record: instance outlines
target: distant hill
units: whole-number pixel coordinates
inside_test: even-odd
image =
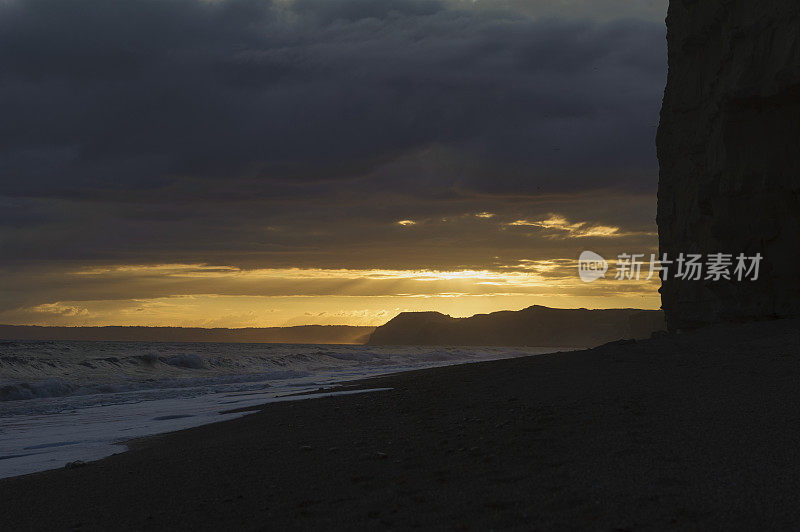
[[[206,328],[113,326],[99,327],[59,327],[0,325],[0,338],[10,340],[73,340],[195,342],[273,343],[344,344],[364,344],[376,327],[310,325],[304,326],[259,328]]]
[[[436,312],[412,312],[402,313],[373,332],[369,340],[371,345],[474,345],[564,347],[591,347],[615,340],[649,338],[653,332],[665,329],[663,312],[631,309],[592,310],[582,309],[556,309],[540,306],[534,306],[518,311],[505,311],[477,315],[467,318],[455,318]]]

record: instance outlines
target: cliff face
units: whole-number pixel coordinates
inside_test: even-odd
[[[667,19],[669,56],[669,73],[657,142],[660,167],[658,218],[661,251],[673,259],[680,253],[725,253],[763,256],[759,281],[686,281],[669,278],[662,283],[662,301],[669,329],[693,327],[716,321],[739,321],[800,315],[800,104],[800,4],[795,0],[671,0]]]
[[[577,309],[556,309],[540,306],[533,306],[519,311],[505,311],[477,315],[467,318],[455,318],[436,312],[416,312],[402,313],[384,325],[377,328],[368,342],[374,345],[444,345],[501,346],[577,347],[592,347],[612,341],[635,338],[649,338],[654,331],[664,330],[663,312],[628,309],[597,310]]]

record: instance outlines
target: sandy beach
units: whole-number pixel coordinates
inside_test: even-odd
[[[800,524],[800,320],[784,320],[743,325],[716,326],[694,333],[603,346],[596,349],[418,371],[365,380],[354,384],[368,388],[389,387],[388,391],[273,404],[242,418],[133,442],[129,451],[83,466],[0,480],[0,522],[6,530],[291,529],[589,529],[596,530],[797,528]]]

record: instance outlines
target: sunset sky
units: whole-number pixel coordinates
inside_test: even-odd
[[[660,307],[657,280],[580,282],[576,267],[579,252],[590,249],[610,259],[621,253],[653,253],[658,250],[655,217],[658,171],[654,141],[666,73],[665,0],[0,0],[0,323],[58,325],[274,326],[312,324],[378,325],[404,310],[436,310],[458,316],[537,304],[565,308]]]

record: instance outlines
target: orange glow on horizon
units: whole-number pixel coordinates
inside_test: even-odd
[[[0,323],[51,325],[130,325],[153,326],[248,327],[287,326],[313,324],[348,325],[380,325],[402,311],[437,311],[459,317],[502,310],[515,310],[535,304],[561,308],[660,308],[659,280],[616,281],[612,277],[588,284],[579,280],[576,260],[557,259],[553,260],[522,260],[517,264],[500,266],[496,269],[426,270],[280,268],[272,269],[243,269],[227,265],[185,264],[124,265],[82,268],[69,272],[74,290],[57,299],[0,314]]]

